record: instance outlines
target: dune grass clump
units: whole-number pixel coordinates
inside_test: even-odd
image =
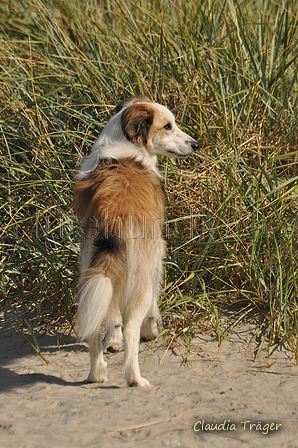
[[[52,322],[54,315],[59,324],[73,322],[79,253],[78,228],[72,209],[73,180],[82,156],[87,154],[118,102],[129,96],[144,95],[170,108],[175,114],[178,124],[201,143],[200,153],[185,161],[159,160],[168,203],[165,230],[169,248],[165,266],[165,281],[161,304],[165,327],[188,336],[200,321],[213,321],[220,341],[225,337],[219,320],[222,311],[232,304],[238,304],[238,313],[232,325],[256,311],[262,316],[270,344],[286,340],[297,354],[298,318],[297,181],[297,113],[298,13],[295,1],[180,1],[174,2],[141,0],[138,4],[128,1],[25,0],[3,0],[0,9],[0,97],[1,205],[1,292],[3,309],[24,309]]]

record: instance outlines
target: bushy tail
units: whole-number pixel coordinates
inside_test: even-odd
[[[100,274],[96,274],[94,275],[86,276],[82,278],[79,290],[79,302],[77,316],[77,330],[81,340],[88,340],[93,335],[99,332],[106,315],[113,296],[113,287],[110,279]]]

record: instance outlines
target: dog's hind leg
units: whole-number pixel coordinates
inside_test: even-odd
[[[81,278],[79,293],[79,303],[77,315],[77,325],[78,333],[82,340],[87,340],[89,344],[89,348],[91,368],[88,380],[92,382],[102,382],[107,381],[106,368],[106,364],[103,357],[103,348],[100,330],[103,322],[108,312],[113,295],[113,287],[110,279],[104,276],[100,272],[96,274],[96,270],[91,268],[87,271],[86,275]]]
[[[89,350],[91,366],[90,373],[87,381],[92,382],[105,382],[108,380],[106,371],[107,369],[107,363],[104,361],[102,339],[100,333],[94,335],[88,340],[89,344]]]

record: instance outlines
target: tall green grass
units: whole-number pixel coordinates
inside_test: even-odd
[[[119,100],[135,95],[145,95],[169,107],[174,113],[180,126],[201,142],[201,151],[189,160],[175,162],[161,158],[159,162],[168,201],[166,229],[169,249],[165,267],[165,282],[161,305],[165,325],[186,337],[205,316],[214,321],[220,343],[225,336],[220,323],[221,312],[233,303],[240,308],[231,326],[258,310],[266,326],[265,336],[273,343],[287,340],[297,353],[298,319],[297,179],[297,111],[298,13],[295,1],[171,1],[124,1],[4,0],[0,7],[0,82],[1,214],[1,276],[2,306],[38,312],[43,319],[72,322],[78,273],[78,227],[72,212],[73,180],[82,156],[87,154]]]

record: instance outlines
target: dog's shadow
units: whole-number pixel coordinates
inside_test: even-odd
[[[34,352],[30,344],[23,339],[20,333],[12,328],[0,328],[0,342],[1,346],[0,361],[0,394],[11,389],[18,388],[25,388],[38,383],[46,385],[47,384],[61,386],[69,386],[91,388],[118,389],[122,387],[105,383],[91,383],[86,380],[76,381],[66,380],[60,377],[50,374],[30,372],[30,366],[27,373],[17,373],[18,368],[11,368],[13,361],[32,355]],[[42,353],[46,352],[54,354],[62,349],[66,353],[75,352],[88,351],[87,347],[77,341],[76,337],[61,335],[57,335],[53,336],[44,334],[37,335],[40,348]],[[19,369],[26,370],[23,365]]]
[[[91,383],[86,380],[80,381],[68,381],[56,376],[40,373],[28,373],[20,374],[13,371],[8,368],[0,367],[0,376],[1,380],[0,385],[0,393],[12,389],[22,387],[22,388],[39,383],[62,386],[86,387],[87,389],[91,388],[114,389],[119,389],[122,387],[119,386],[100,383]]]

